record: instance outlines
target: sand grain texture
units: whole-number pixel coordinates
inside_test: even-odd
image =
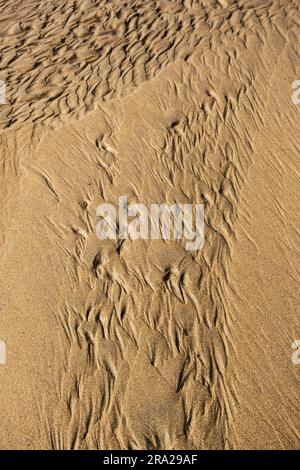
[[[0,366],[0,449],[300,449],[299,401],[300,367],[291,362],[292,342],[300,337],[299,260],[300,107],[291,103],[291,83],[300,77],[299,37],[300,27],[300,6],[297,0],[147,0],[51,0],[0,1],[0,79],[6,83],[7,103],[0,106],[0,338],[7,344],[7,364]],[[129,203],[205,203],[205,242],[202,251],[188,252],[183,241],[143,240],[99,240],[96,235],[96,208],[103,202],[118,204],[118,195],[127,195]]]

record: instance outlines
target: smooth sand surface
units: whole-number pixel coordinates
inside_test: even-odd
[[[300,449],[300,365],[292,362],[292,342],[300,338],[299,266],[300,202],[300,106],[292,102],[292,83],[300,78],[300,5],[298,0],[4,0],[0,1],[0,79],[6,84],[6,104],[0,104],[0,340],[6,344],[6,364],[0,364],[0,449]],[[187,251],[184,240],[100,240],[96,234],[96,208],[104,202],[117,205],[119,195],[127,195],[129,203],[204,203],[205,241],[201,251]]]

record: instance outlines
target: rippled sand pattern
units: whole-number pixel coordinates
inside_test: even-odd
[[[292,104],[292,82],[300,78],[300,3],[296,0],[111,0],[0,0],[0,79],[6,84],[6,104],[0,104],[0,340],[6,342],[6,364],[0,364],[0,449],[300,449],[300,365],[292,363],[292,343],[300,337],[299,250],[300,218],[300,105]],[[201,251],[186,251],[184,240],[100,240],[96,235],[96,208],[103,202],[118,204],[118,195],[127,195],[129,203],[204,203],[205,241]]]

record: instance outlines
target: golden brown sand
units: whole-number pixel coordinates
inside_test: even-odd
[[[0,79],[5,82],[7,104],[0,104],[0,340],[6,344],[6,364],[0,364],[0,449],[300,449],[299,365],[292,363],[292,342],[300,338],[299,255],[300,106],[291,103],[292,82],[300,78],[299,36],[300,30],[300,5],[298,0],[1,0],[0,5],[1,62]],[[205,242],[202,251],[189,252],[182,241],[144,240],[99,240],[96,235],[96,209],[101,202],[117,203],[119,195],[127,195],[129,202],[154,203],[205,203]]]

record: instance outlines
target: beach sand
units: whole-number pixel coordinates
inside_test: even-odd
[[[300,367],[291,344],[300,338],[299,249],[300,217],[300,103],[292,99],[294,80],[300,80],[299,34],[300,30],[300,6],[298,0],[21,0],[0,1],[0,78],[5,86],[5,101],[0,107],[0,339],[5,346],[5,364],[0,362],[0,449],[300,449]],[[187,251],[184,239],[100,240],[96,233],[98,205],[105,203],[116,205],[121,194],[131,203],[154,204],[204,204],[205,237],[202,250]]]

